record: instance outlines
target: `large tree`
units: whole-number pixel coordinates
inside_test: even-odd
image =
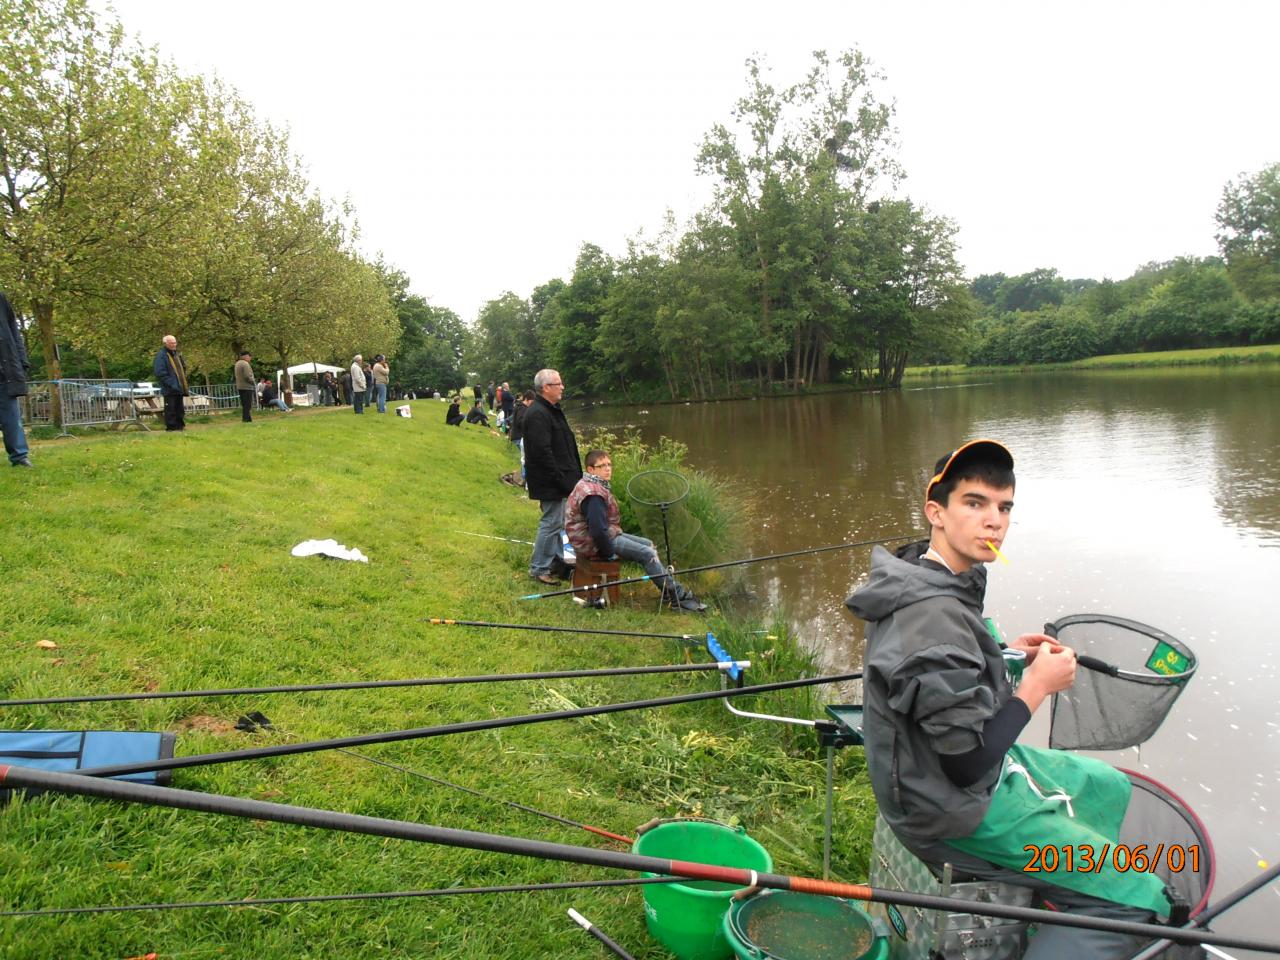
[[[1274,163],[1251,175],[1244,174],[1225,186],[1216,217],[1219,230],[1217,239],[1232,280],[1243,295],[1250,300],[1280,298],[1280,163]]]
[[[179,229],[201,202],[194,154],[206,131],[201,83],[181,78],[149,52],[127,43],[118,24],[102,29],[85,0],[8,0],[0,6],[0,30],[6,38],[0,49],[0,163],[4,197],[0,198],[0,261],[16,301],[35,317],[49,379],[59,378],[57,317],[61,309],[73,314],[85,297],[124,303],[140,285],[121,268],[157,237]]]

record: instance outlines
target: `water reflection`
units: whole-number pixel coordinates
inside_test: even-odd
[[[575,415],[577,423],[634,421],[648,441],[663,433],[689,445],[691,463],[732,480],[755,509],[747,546],[754,555],[924,530],[921,499],[935,459],[964,439],[987,435],[1004,441],[1016,455],[1018,482],[1013,526],[1004,548],[1011,565],[993,565],[987,607],[1008,635],[1037,630],[1046,622],[1072,613],[1107,612],[1155,625],[1188,642],[1200,657],[1201,670],[1159,733],[1141,749],[1108,759],[1149,772],[1183,794],[1209,824],[1220,852],[1220,893],[1254,876],[1258,859],[1280,859],[1280,715],[1274,626],[1280,613],[1280,421],[1272,415],[1280,388],[1277,369],[1197,368],[1184,371],[1134,371],[1011,376],[980,383],[943,383],[934,389],[649,408],[647,416],[611,408]],[[867,574],[869,550],[859,549],[746,567],[756,593],[787,617],[830,669],[857,668],[863,652],[862,625],[843,608],[843,598]],[[1263,910],[1275,888],[1232,911],[1231,930],[1275,931]],[[1045,729],[1039,724],[1028,735],[1044,743]]]

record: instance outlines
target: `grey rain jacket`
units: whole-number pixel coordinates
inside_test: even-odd
[[[919,562],[928,545],[922,542],[901,547],[895,555],[878,546],[872,551],[870,579],[850,596],[845,604],[868,624],[864,668],[864,730],[866,759],[875,796],[886,821],[908,846],[923,847],[936,840],[966,836],[976,829],[987,811],[1002,764],[967,789],[956,786],[943,771],[937,754],[962,754],[980,746],[983,726],[1012,695],[999,645],[986,630],[982,618],[987,569],[980,564],[957,576],[935,564]]]

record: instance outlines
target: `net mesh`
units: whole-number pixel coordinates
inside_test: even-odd
[[[1083,614],[1066,617],[1045,626],[1045,632],[1082,655],[1087,655],[1117,668],[1114,673],[1084,668],[1078,669],[1073,687],[1053,696],[1049,743],[1055,749],[1117,750],[1135,746],[1148,740],[1161,725],[1196,669],[1196,657],[1188,646],[1159,629],[1133,621],[1105,615]]]
[[[1184,801],[1166,787],[1142,774],[1122,769],[1131,782],[1133,789],[1126,815],[1120,830],[1119,841],[1127,850],[1136,852],[1144,846],[1142,853],[1149,859],[1148,871],[1158,876],[1170,887],[1177,898],[1188,905],[1192,918],[1206,906],[1212,888],[1215,870],[1213,847],[1204,825]],[[1143,864],[1137,862],[1130,865],[1135,869]]]
[[[657,544],[665,562],[668,543],[672,561],[684,560],[699,540],[702,530],[701,521],[684,505],[691,491],[688,480],[676,472],[664,470],[651,470],[635,474],[628,483],[626,489],[637,522],[643,535]]]

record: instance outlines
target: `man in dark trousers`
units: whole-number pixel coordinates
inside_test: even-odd
[[[255,388],[256,380],[251,366],[252,354],[247,350],[240,353],[234,369],[235,382],[241,402],[243,422],[252,422],[251,411],[256,393]]]
[[[23,337],[18,327],[16,316],[4,294],[0,291],[0,431],[3,435],[4,447],[12,466],[27,468],[32,466],[29,457],[29,450],[22,424],[19,397],[27,395],[27,376],[30,367]]]
[[[560,406],[564,388],[560,373],[551,369],[542,369],[534,377],[534,389],[538,395],[522,417],[522,427],[527,489],[530,498],[538,501],[542,512],[530,563],[530,576],[544,584],[553,584],[557,582],[551,571],[553,563],[561,553],[560,538],[564,523],[565,500],[583,475],[575,437]]]
[[[166,431],[182,431],[185,427],[185,416],[184,399],[189,393],[184,361],[179,352],[176,338],[172,335],[166,335],[153,363],[153,374],[160,383],[164,406],[164,418]]]

